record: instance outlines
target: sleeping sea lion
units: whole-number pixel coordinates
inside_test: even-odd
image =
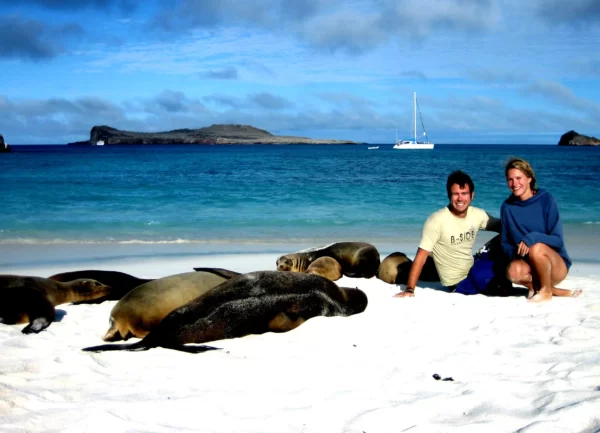
[[[342,273],[341,266],[337,261],[331,257],[327,256],[323,256],[318,258],[310,264],[305,272],[310,274],[314,274],[322,276],[332,281],[336,281],[342,277]]]
[[[94,300],[94,303],[102,302],[105,300],[118,300],[134,288],[142,284],[152,281],[152,279],[145,279],[136,277],[122,272],[102,270],[82,270],[78,271],[66,272],[53,275],[47,278],[57,281],[65,282],[83,278],[96,280],[111,287],[109,295]]]
[[[319,257],[328,256],[338,261],[341,266],[343,275],[360,278],[361,277],[370,278],[376,275],[380,262],[380,256],[378,250],[371,244],[364,242],[338,242],[326,246],[302,250],[297,252],[284,255],[278,258],[276,264],[279,271],[305,272],[310,264]]]
[[[331,281],[321,276],[310,274],[273,271],[260,271],[240,275],[232,278],[185,305],[172,311],[141,341],[131,344],[110,344],[85,348],[84,351],[128,350],[133,351],[145,350],[156,347],[161,347],[191,352],[198,352],[212,349],[206,346],[195,347],[183,346],[188,343],[201,343],[269,332],[285,332],[293,329],[312,317],[319,316],[347,316],[363,312],[368,304],[367,296],[359,289],[341,288]]]
[[[143,338],[170,312],[203,294],[230,278],[240,273],[218,268],[197,268],[197,272],[187,272],[150,281],[137,287],[124,296],[112,309],[110,317],[110,326],[103,339],[107,341],[127,340],[131,337]]]
[[[377,278],[389,284],[406,284],[410,270],[413,262],[404,253],[398,252],[394,252],[386,257],[381,263],[378,272]]]
[[[109,291],[110,287],[92,279],[79,279],[68,282],[60,282],[41,277],[10,275],[0,275],[0,323],[11,324],[30,323],[21,331],[26,334],[39,332],[46,328],[54,321],[56,305],[95,299],[106,295]]]
[[[378,278],[390,284],[407,284],[408,278],[413,261],[407,257],[403,252],[394,252],[389,255],[382,261],[378,271]],[[419,281],[430,282],[438,282],[440,281],[435,264],[431,256],[428,256],[422,270]]]

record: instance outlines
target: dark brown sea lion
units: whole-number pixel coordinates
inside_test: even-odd
[[[143,338],[170,312],[203,294],[239,273],[219,268],[198,268],[197,272],[189,272],[170,276],[154,280],[141,285],[132,290],[121,299],[112,309],[110,319],[110,326],[103,339],[109,341],[126,340],[131,337]]]
[[[47,278],[57,281],[65,282],[83,278],[96,280],[111,287],[109,294],[93,301],[97,303],[107,300],[118,300],[134,288],[142,284],[152,281],[152,279],[139,278],[119,271],[95,270],[82,270],[78,271],[66,272],[53,275]]]
[[[376,275],[380,262],[380,256],[378,250],[371,244],[364,242],[338,242],[326,246],[302,250],[297,252],[284,255],[278,258],[276,264],[279,271],[305,272],[310,264],[319,257],[328,256],[338,261],[341,266],[343,275],[360,278],[361,277],[370,278]]]
[[[79,279],[68,282],[60,282],[41,277],[10,275],[0,275],[0,323],[11,324],[30,323],[21,331],[26,334],[39,332],[46,328],[54,321],[56,305],[90,300],[104,296],[109,292],[110,287],[92,279]]]
[[[368,304],[367,296],[359,289],[341,288],[331,281],[321,276],[310,274],[273,271],[260,271],[240,275],[225,282],[185,305],[173,311],[162,320],[158,326],[139,342],[131,344],[111,344],[85,348],[84,351],[127,350],[133,351],[144,350],[156,347],[163,347],[197,353],[211,348],[206,346],[195,347],[183,346],[188,343],[201,343],[269,332],[285,332],[293,329],[315,316],[347,316],[363,312]]]
[[[318,258],[310,264],[305,272],[311,274],[319,275],[324,277],[332,281],[336,281],[342,277],[342,271],[341,266],[338,261],[328,256],[324,256]]]
[[[407,284],[408,278],[413,261],[407,257],[403,252],[394,252],[387,256],[381,263],[377,277],[382,280],[390,284]],[[431,282],[438,282],[440,281],[435,264],[431,256],[429,256],[426,261],[418,281]]]

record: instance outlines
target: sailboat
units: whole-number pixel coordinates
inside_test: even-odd
[[[434,144],[427,140],[426,133],[419,111],[419,117],[423,126],[423,141],[419,142],[417,134],[417,111],[418,109],[416,91],[414,94],[414,120],[413,124],[414,128],[414,133],[413,140],[398,140],[396,136],[396,143],[393,147],[393,149],[434,149]]]

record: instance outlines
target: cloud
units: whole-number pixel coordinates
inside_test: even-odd
[[[237,68],[233,67],[227,67],[222,69],[212,70],[208,71],[201,74],[203,78],[213,79],[234,80],[238,78],[238,73]]]
[[[286,99],[272,94],[267,92],[256,93],[248,97],[249,102],[261,108],[269,110],[279,110],[294,107],[295,104],[290,101]]]
[[[242,108],[245,104],[241,99],[229,96],[221,95],[212,95],[202,98],[207,102],[216,104],[218,106],[233,108]]]
[[[573,26],[577,26],[583,23],[597,23],[600,19],[600,2],[597,0],[571,0],[567,1],[559,0],[544,0],[536,7],[536,11],[539,17],[551,24],[565,24]]]
[[[132,11],[136,8],[136,4],[135,0],[19,0],[19,5],[31,5],[50,10],[66,11],[71,10],[80,10],[89,8],[102,9],[118,8],[124,11]],[[14,0],[0,0],[0,6],[11,7],[15,4]]]
[[[235,25],[240,28],[271,31],[282,34],[293,35],[316,48],[327,51],[343,51],[353,54],[360,54],[400,37],[412,40],[422,40],[441,30],[466,33],[487,33],[495,30],[502,18],[498,4],[492,0],[405,0],[401,2],[394,0],[349,0],[332,6],[327,0],[299,0],[292,2],[285,0],[240,1],[234,0],[183,0],[173,8],[165,8],[157,13],[153,25],[168,31],[180,33],[182,29],[213,29]]]
[[[9,58],[22,58],[30,60],[41,60],[53,58],[65,51],[63,45],[54,38],[50,37],[62,33],[61,28],[54,28],[35,20],[25,20],[19,17],[13,16],[9,17],[0,17],[0,57]],[[67,32],[72,32],[77,27],[62,28]]]
[[[185,112],[189,111],[187,105],[186,98],[183,92],[179,92],[167,90],[157,96],[155,100],[156,104],[162,109],[168,112]]]
[[[224,95],[210,95],[203,98],[206,102],[213,103],[219,107],[224,107],[232,109],[241,110],[247,109],[250,110],[260,109],[267,110],[284,110],[294,108],[295,104],[287,99],[268,92],[261,92],[248,95],[244,98],[240,98]]]
[[[555,104],[559,107],[566,107],[588,113],[595,113],[600,116],[600,104],[575,95],[571,89],[557,82],[546,80],[539,80],[525,87],[523,92],[527,95],[539,96]]]

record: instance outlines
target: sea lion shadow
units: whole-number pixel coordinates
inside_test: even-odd
[[[66,317],[67,313],[65,310],[59,309],[55,309],[54,320],[54,322],[61,322],[65,315]]]
[[[182,346],[177,346],[169,347],[167,348],[187,353],[194,353],[192,354],[202,353],[208,351],[218,350],[222,350],[222,348],[215,347],[206,345],[180,345]]]

